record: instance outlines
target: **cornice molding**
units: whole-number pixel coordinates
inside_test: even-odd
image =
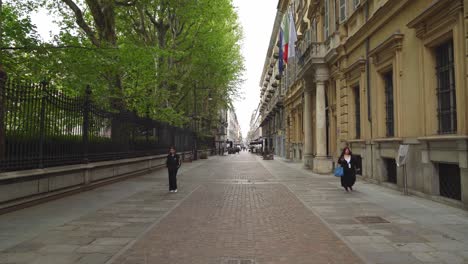
[[[366,71],[365,70],[366,61],[364,58],[360,58],[344,70],[344,74],[346,78],[347,79],[356,74],[359,74]]]
[[[370,51],[369,55],[372,59],[374,64],[378,65],[379,64],[386,60],[385,59],[393,57],[394,53],[398,51],[401,51],[404,37],[404,34],[399,33],[401,32],[398,32],[394,33],[388,38],[372,50]]]
[[[338,67],[334,65],[333,64],[330,68],[330,78],[333,79],[339,79],[342,74],[339,68],[340,67]]]
[[[349,53],[353,51],[358,47],[365,41],[366,37],[373,34],[382,27],[387,24],[388,21],[398,14],[398,12],[414,0],[390,0],[383,5],[352,35],[347,38],[344,44],[345,50]]]
[[[459,14],[463,11],[463,4],[462,0],[439,0],[432,3],[429,7],[424,10],[411,21],[406,25],[410,28],[414,28],[416,31],[416,36],[421,39],[424,38],[432,32],[436,31],[440,28],[442,28],[448,25],[456,22]]]

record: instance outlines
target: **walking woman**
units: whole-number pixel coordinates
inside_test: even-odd
[[[356,180],[356,176],[357,162],[356,158],[353,156],[351,151],[349,147],[345,147],[338,161],[338,162],[343,168],[344,175],[341,178],[341,183],[342,187],[344,187],[346,191],[353,190],[352,186],[353,186]]]
[[[169,177],[169,192],[177,192],[177,174],[179,167],[180,169],[181,163],[180,157],[177,153],[176,155],[176,151],[175,147],[171,147],[169,155],[167,156],[166,165],[168,169]]]

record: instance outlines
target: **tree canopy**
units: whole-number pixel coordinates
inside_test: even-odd
[[[243,69],[243,60],[240,50],[242,31],[231,0],[23,0],[3,0],[0,25],[2,34],[0,62],[10,77],[24,79],[48,80],[67,94],[75,95],[83,93],[87,84],[93,88],[93,98],[109,109],[124,109],[135,110],[138,114],[181,126],[186,125],[194,115],[194,110],[198,109],[197,117],[208,120],[214,119],[219,109],[229,105],[233,97],[237,95]],[[29,15],[40,7],[45,7],[57,18],[60,31],[50,42],[42,41]]]

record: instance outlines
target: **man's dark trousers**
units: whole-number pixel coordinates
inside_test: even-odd
[[[169,175],[169,190],[176,190],[177,188],[177,178],[176,178],[178,170],[177,168],[170,168],[168,169]]]

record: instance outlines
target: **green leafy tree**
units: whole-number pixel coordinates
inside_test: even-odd
[[[36,31],[36,27],[32,24],[31,20],[25,14],[26,10],[9,3],[2,3],[0,10],[0,46],[1,50],[0,55],[0,62],[8,73],[11,78],[19,76],[29,76],[40,73],[38,65],[40,59],[43,55],[42,51],[38,50],[28,50],[28,52],[24,52],[24,47],[35,47],[40,45],[39,37]]]
[[[3,53],[9,73],[22,77],[27,76],[34,78],[48,78],[60,89],[71,95],[81,94],[88,83],[93,87],[93,98],[102,105],[110,109],[119,109],[126,108],[159,120],[182,126],[189,124],[196,108],[199,117],[209,123],[216,115],[219,109],[229,107],[232,98],[238,95],[237,87],[241,81],[241,73],[243,69],[243,59],[240,53],[241,30],[238,24],[237,16],[230,0],[141,0],[137,1],[105,0],[29,0],[13,9],[10,4],[9,17],[3,20],[16,25],[2,27],[11,32],[5,34],[4,45],[23,48]],[[50,43],[41,43],[28,16],[28,11],[44,5],[59,18],[60,32]],[[15,27],[21,34],[13,35]],[[214,99],[208,102],[208,96]]]

